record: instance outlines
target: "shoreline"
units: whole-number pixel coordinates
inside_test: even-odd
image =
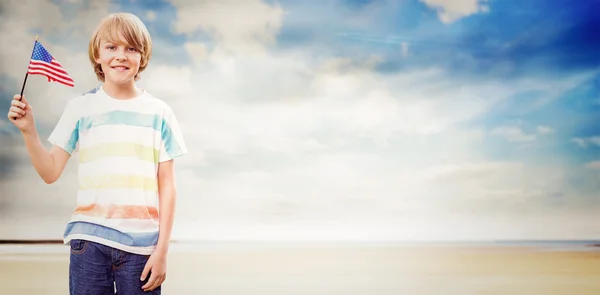
[[[423,246],[428,247],[445,246],[472,247],[487,246],[495,247],[534,246],[574,246],[583,247],[600,248],[600,240],[463,240],[450,240],[446,241],[424,240],[420,241],[384,240],[369,241],[357,240],[171,240],[170,244],[174,245],[193,246],[242,246],[262,245],[283,246],[287,245],[300,246],[338,246],[343,245],[348,246],[352,245],[361,246],[378,246],[406,247]],[[10,246],[27,245],[64,245],[63,239],[0,239],[0,246],[6,245]]]
[[[384,251],[391,250],[412,251],[416,250],[435,251],[457,251],[462,252],[466,251],[485,252],[543,252],[600,253],[600,244],[594,241],[495,241],[475,242],[471,241],[457,242],[438,242],[372,241],[171,241],[169,253],[184,253],[247,253],[265,251],[308,251],[323,250],[327,251],[334,250],[380,250]],[[62,240],[0,240],[0,257],[28,255],[61,255],[67,253],[69,248]]]
[[[43,240],[18,240],[15,239],[11,240],[0,240],[0,245],[13,245],[32,244],[63,244],[62,240],[51,239]]]

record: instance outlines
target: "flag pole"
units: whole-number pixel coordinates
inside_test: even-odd
[[[28,71],[27,69],[26,74],[23,83],[19,99],[20,102],[22,99],[24,90],[28,76]],[[30,63],[34,53],[36,43],[37,43],[39,34],[36,34],[36,36],[30,59]]]

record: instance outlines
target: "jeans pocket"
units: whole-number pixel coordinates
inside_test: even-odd
[[[70,241],[70,247],[71,253],[76,254],[80,254],[84,252],[87,247],[88,243],[87,241],[78,239],[74,239]]]

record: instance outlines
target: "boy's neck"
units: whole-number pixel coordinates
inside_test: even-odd
[[[116,84],[108,83],[105,82],[102,87],[103,87],[104,92],[110,96],[116,99],[124,100],[131,99],[141,94],[142,90],[136,87],[134,83],[129,83],[120,85]]]

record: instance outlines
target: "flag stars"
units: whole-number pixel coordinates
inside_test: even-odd
[[[33,55],[33,59],[37,60],[41,60],[46,62],[50,62],[52,61],[52,57],[45,49],[40,43],[36,43],[35,46]]]

